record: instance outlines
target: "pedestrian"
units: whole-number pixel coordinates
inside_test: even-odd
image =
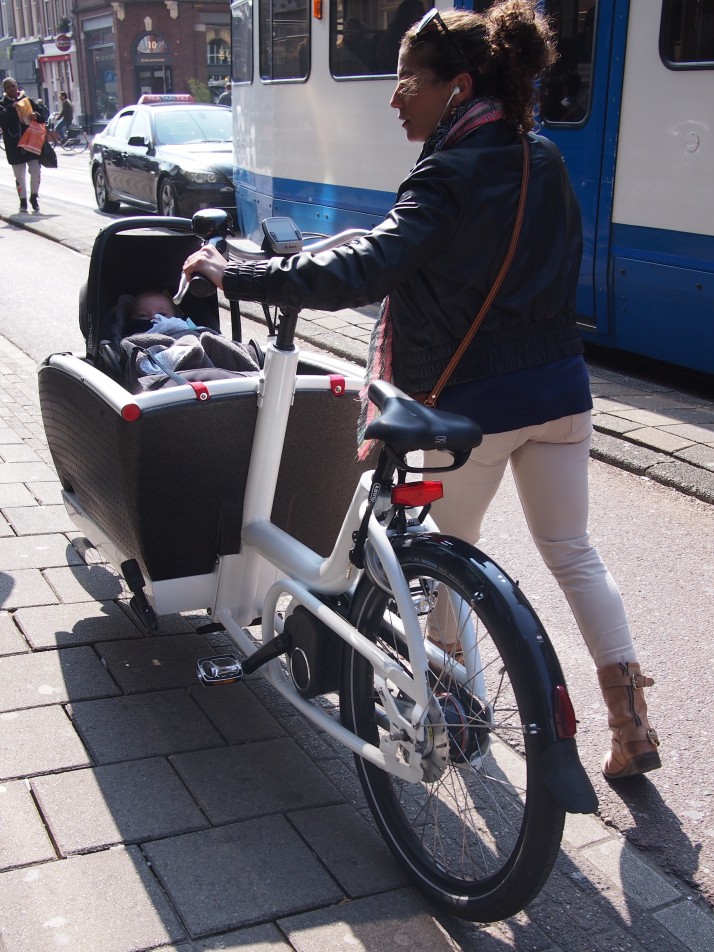
[[[41,175],[39,156],[20,147],[19,141],[28,126],[21,120],[18,110],[20,104],[29,102],[32,111],[27,110],[26,118],[33,118],[44,125],[46,118],[46,111],[44,105],[31,99],[21,92],[15,79],[7,76],[3,81],[3,96],[0,102],[0,126],[2,130],[7,161],[12,166],[20,203],[19,212],[27,212],[26,169],[30,172],[30,203],[34,212],[39,212],[39,191]]]
[[[63,141],[69,135],[74,116],[74,107],[66,92],[61,91],[59,95],[60,101],[60,114],[56,124],[55,130]]]
[[[232,89],[231,82],[227,81],[225,84],[223,93],[221,93],[217,100],[218,104],[231,106],[232,102]]]
[[[444,475],[445,498],[431,510],[441,530],[475,543],[509,461],[532,538],[567,599],[595,665],[612,732],[611,746],[602,763],[607,779],[624,778],[661,767],[657,736],[648,721],[643,689],[655,683],[641,673],[619,590],[588,536],[588,475],[592,402],[582,343],[575,322],[575,296],[582,251],[580,212],[560,153],[551,142],[533,133],[536,83],[556,60],[554,37],[535,0],[500,0],[483,13],[432,10],[405,33],[400,44],[397,85],[391,101],[409,141],[424,143],[419,160],[399,189],[395,205],[384,221],[362,238],[332,252],[232,266],[209,245],[188,258],[183,270],[188,278],[197,270],[212,280],[231,299],[333,309],[365,305],[387,294],[373,338],[367,372],[390,380],[407,393],[422,396],[431,392],[488,296],[512,238],[522,186],[525,135],[530,171],[518,246],[498,294],[439,399],[439,408],[467,415],[481,424],[485,436],[462,469]],[[456,633],[450,630],[435,639],[457,653]],[[439,465],[435,451],[424,462]]]

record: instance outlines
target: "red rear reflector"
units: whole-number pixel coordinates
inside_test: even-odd
[[[124,420],[128,422],[133,422],[139,419],[141,412],[140,408],[135,404],[128,404],[123,407],[121,411],[121,415]]]
[[[397,505],[405,505],[411,507],[425,506],[443,497],[443,484],[439,481],[420,481],[401,484],[393,487],[391,494],[391,502]]]
[[[557,685],[554,690],[554,714],[557,734],[560,739],[571,738],[575,736],[577,731],[577,724],[574,709],[570,698],[565,687],[561,685]]]

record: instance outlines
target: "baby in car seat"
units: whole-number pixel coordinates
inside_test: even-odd
[[[255,372],[259,369],[254,348],[224,337],[218,332],[195,324],[190,318],[185,317],[168,292],[151,289],[139,293],[136,297],[122,295],[117,302],[112,330],[112,339],[118,351],[120,365],[124,368],[125,384],[134,392],[143,389],[151,389],[177,382],[176,372],[190,373],[192,379],[210,380],[237,373]]]

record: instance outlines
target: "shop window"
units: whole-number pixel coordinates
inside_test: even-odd
[[[228,70],[230,61],[230,46],[224,39],[212,39],[207,45],[207,62],[209,66],[221,66],[224,70]]]

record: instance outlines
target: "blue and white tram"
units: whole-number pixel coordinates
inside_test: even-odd
[[[576,304],[585,340],[713,375],[714,364],[714,0],[542,0],[558,30],[560,59],[543,85],[542,132],[556,142],[564,154],[583,212],[585,250]],[[416,159],[418,146],[407,142],[388,102],[393,89],[399,36],[431,5],[426,0],[255,0],[233,0],[232,10],[236,183],[240,225],[245,234],[258,235],[259,220],[270,215],[291,215],[305,232],[333,233],[349,226],[370,227],[390,208],[398,183]],[[462,5],[483,9],[490,1],[475,0]]]

